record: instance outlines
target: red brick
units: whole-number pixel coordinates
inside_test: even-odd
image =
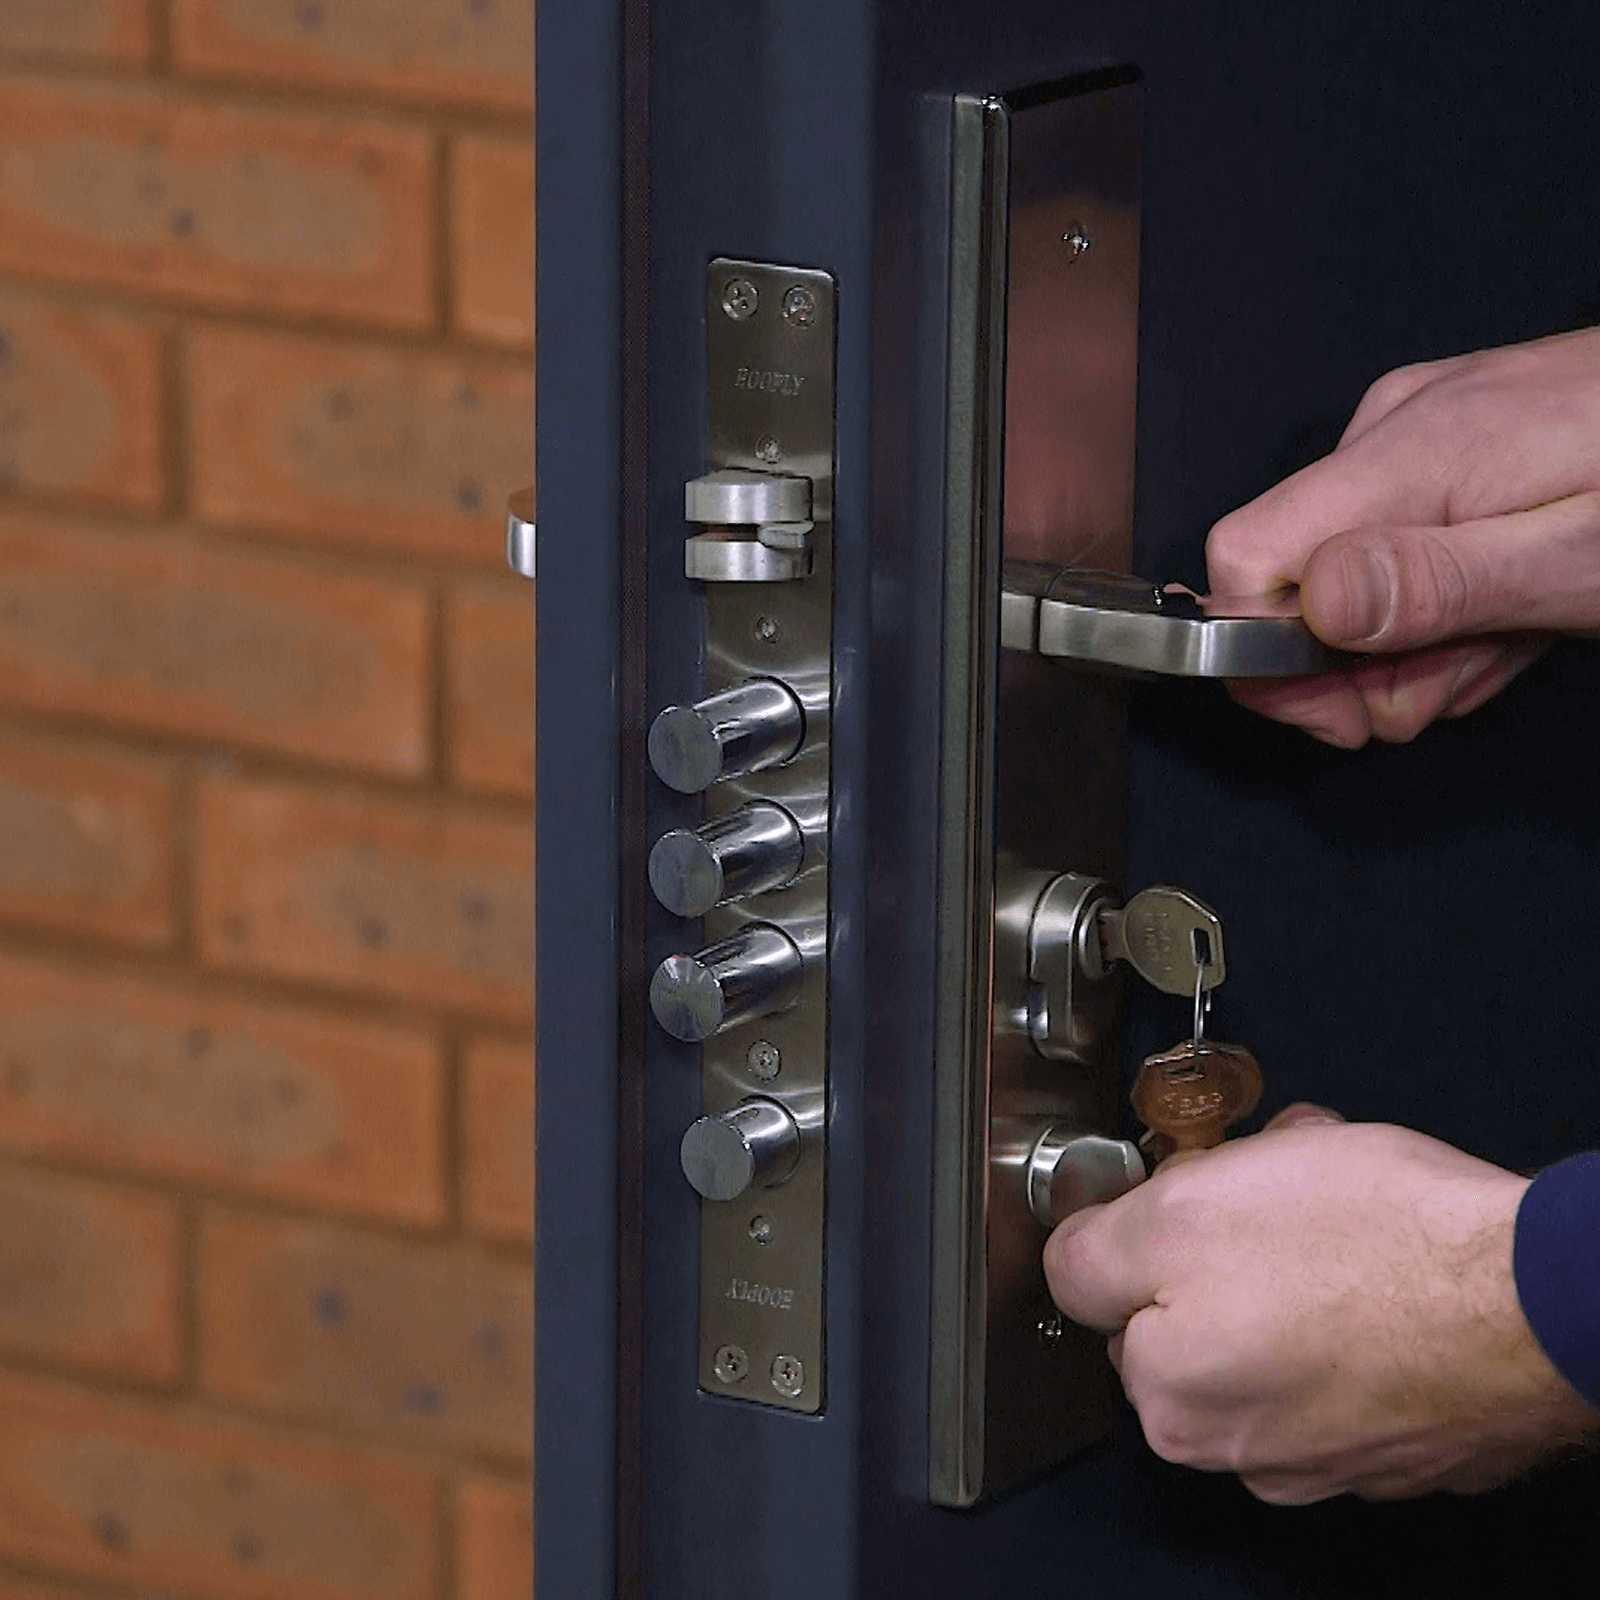
[[[323,1018],[295,1007],[242,1004],[164,981],[69,969],[0,955],[0,1149],[69,1159],[76,1163],[407,1222],[437,1223],[444,1212],[442,1083],[438,1047],[431,1037],[416,1031]]]
[[[454,100],[472,107],[530,108],[532,95],[533,7],[531,0],[409,0],[402,6],[387,0],[175,0],[173,16],[174,49],[181,67],[214,75],[287,83],[299,88],[312,84],[429,100]]]
[[[486,1235],[531,1243],[533,1214],[534,1150],[534,1082],[531,1038],[515,1043],[481,1037],[468,1043],[463,1054],[461,1077],[461,1177],[464,1215],[469,1226]]]
[[[155,947],[168,943],[172,926],[173,797],[171,768],[165,763],[92,745],[37,739],[7,728],[0,754],[0,918]]]
[[[123,84],[69,85],[13,78],[0,83],[0,269],[53,280],[112,285],[185,297],[208,304],[346,317],[389,326],[420,326],[432,320],[431,223],[434,189],[431,141],[425,132],[389,123],[210,105]]]
[[[191,348],[190,411],[194,423],[195,503],[202,517],[379,550],[502,563],[505,500],[532,480],[532,361],[520,363],[219,329],[197,332]]]
[[[70,1588],[38,1582],[10,1574],[0,1574],[0,1600],[85,1600],[84,1590],[74,1587]]]
[[[366,1452],[332,1448],[293,1434],[155,1406],[88,1395],[64,1385],[0,1374],[0,1556],[105,1582],[229,1600],[432,1600],[437,1585],[436,1480],[434,1473]]]
[[[172,1201],[89,1181],[36,1172],[0,1171],[0,1349],[137,1378],[167,1380],[176,1375],[181,1357],[179,1222]]]
[[[150,51],[149,0],[5,0],[0,7],[0,51],[48,59],[97,60],[131,63],[146,60]]]
[[[456,1582],[458,1600],[528,1600],[533,1591],[532,1485],[526,1481],[512,1482],[478,1477],[461,1484],[457,1496]]]
[[[452,780],[465,788],[532,798],[534,773],[534,675],[533,594],[524,579],[504,584],[461,585],[450,597],[447,621],[447,701],[450,716],[449,763]]]
[[[199,801],[197,922],[202,959],[212,966],[302,979],[523,1020],[531,1011],[531,827],[431,803],[408,803],[280,785],[216,779],[203,786]]]
[[[160,503],[165,493],[161,430],[162,399],[162,342],[158,330],[128,317],[76,309],[10,288],[0,287],[0,488],[74,494],[147,509]]]
[[[534,153],[531,141],[467,136],[458,139],[452,152],[451,242],[453,254],[453,321],[458,330],[471,336],[531,348],[534,332]]]
[[[317,1417],[326,1423],[385,1430],[432,1446],[457,1445],[526,1459],[531,1435],[531,1280],[526,1266],[487,1259],[462,1245],[439,1246],[377,1238],[324,1226],[220,1212],[207,1219],[200,1244],[201,1383],[209,1393],[254,1407]]]
[[[427,764],[429,709],[428,601],[422,587],[385,579],[330,574],[316,565],[217,548],[192,536],[127,530],[114,535],[14,517],[0,524],[0,699],[45,711],[76,713],[188,738],[252,745],[402,775],[420,774]]]

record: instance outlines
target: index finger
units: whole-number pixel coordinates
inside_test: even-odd
[[[1438,526],[1447,521],[1447,487],[1436,467],[1438,452],[1425,435],[1429,420],[1409,413],[1402,418],[1391,414],[1342,448],[1304,468],[1214,524],[1206,545],[1208,578],[1213,594],[1262,595],[1300,581],[1311,553],[1327,539],[1352,529],[1385,525]]]

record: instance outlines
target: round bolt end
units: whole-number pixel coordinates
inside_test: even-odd
[[[722,775],[723,749],[707,720],[691,707],[669,706],[656,717],[647,737],[647,752],[651,765],[664,784],[680,793],[693,794],[702,792]]]
[[[723,1025],[725,1010],[724,992],[713,973],[701,962],[689,955],[675,955],[663,961],[652,978],[649,998],[652,1011],[663,1028],[674,1037],[686,1043],[702,1043],[716,1034]]]
[[[701,1117],[687,1130],[680,1145],[680,1165],[691,1186],[705,1199],[719,1201],[733,1200],[750,1189],[756,1174],[755,1155],[737,1127],[718,1117]]]
[[[700,917],[719,903],[725,895],[723,872],[717,855],[695,831],[680,829],[664,834],[652,849],[648,861],[648,875],[652,890],[659,901],[667,910],[684,917]]]
[[[725,1114],[702,1116],[686,1131],[680,1146],[680,1165],[691,1186],[706,1200],[725,1201],[735,1199],[753,1187],[771,1187],[781,1184],[793,1173],[799,1157],[799,1134],[794,1119],[785,1108],[773,1101],[758,1098],[744,1101]]]

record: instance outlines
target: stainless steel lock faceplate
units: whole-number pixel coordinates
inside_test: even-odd
[[[1008,561],[1126,572],[1131,556],[1142,89],[1130,71],[999,98],[958,97],[954,104],[942,812],[936,1063],[935,1235],[929,1484],[934,1501],[961,1506],[1042,1470],[1108,1430],[1114,1411],[1103,1340],[1060,1319],[1048,1298],[1040,1259],[1052,1197],[1101,1191],[1104,1175],[1086,1170],[1083,1183],[1052,1182],[1055,1158],[1099,1157],[1116,1121],[1117,1082],[1110,1048],[1114,1001],[1088,973],[1094,1004],[1070,1020],[1041,1013],[1040,982],[1074,952],[1047,947],[1082,919],[1059,914],[1064,885],[1077,907],[1098,880],[1121,881],[1127,723],[1118,679],[1065,670],[1031,650],[1002,649],[1001,582]]]
[[[709,396],[708,474],[721,480],[690,492],[690,509],[754,519],[714,531],[743,548],[739,561],[687,563],[706,583],[706,694],[751,682],[784,684],[803,708],[803,736],[793,756],[707,786],[702,821],[713,825],[708,849],[715,854],[736,812],[757,803],[790,817],[800,833],[798,861],[752,834],[750,848],[774,863],[753,892],[714,905],[703,914],[704,943],[736,940],[757,925],[780,932],[803,958],[799,976],[769,989],[778,1008],[714,1031],[702,1046],[702,1119],[684,1140],[683,1166],[703,1196],[739,1189],[733,1198],[702,1198],[699,1383],[707,1392],[805,1413],[821,1410],[825,1396],[823,1271],[827,1073],[828,852],[830,757],[835,286],[826,272],[720,258],[708,267],[706,304]],[[787,530],[804,522],[804,535],[782,532],[765,544],[760,523],[770,510]],[[761,490],[765,477],[805,480],[809,494]],[[803,537],[804,571],[793,555]],[[739,890],[737,870],[724,887]]]

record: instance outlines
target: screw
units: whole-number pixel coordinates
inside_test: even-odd
[[[779,1394],[792,1398],[796,1397],[802,1392],[804,1385],[804,1369],[798,1358],[780,1353],[772,1362],[770,1374],[772,1386]]]
[[[785,293],[782,304],[782,313],[784,320],[795,326],[806,327],[813,325],[816,319],[817,307],[816,297],[811,290],[803,286],[794,286]]]
[[[755,448],[757,458],[768,464],[773,464],[781,460],[782,452],[779,441],[773,435],[764,435],[758,441]]]
[[[748,1233],[753,1242],[759,1245],[765,1245],[771,1242],[775,1232],[774,1227],[770,1219],[761,1215],[752,1218],[748,1226]]]
[[[753,626],[753,631],[756,639],[765,644],[772,644],[778,641],[781,631],[778,621],[772,617],[763,614],[757,618]]]
[[[745,1063],[752,1074],[763,1081],[770,1081],[778,1076],[781,1069],[781,1054],[777,1046],[766,1040],[758,1040],[748,1048]],[[776,624],[772,635],[776,638]]]
[[[1057,1314],[1052,1313],[1039,1319],[1036,1330],[1041,1343],[1047,1348],[1053,1348],[1061,1342],[1064,1332],[1062,1318]]]
[[[1069,260],[1074,262],[1081,258],[1092,246],[1092,239],[1082,221],[1074,219],[1062,236],[1062,240],[1069,248]]]
[[[736,321],[746,320],[755,314],[759,297],[755,285],[746,279],[737,277],[729,280],[724,285],[721,300],[722,309],[729,318]]]
[[[749,1368],[749,1356],[742,1346],[728,1344],[717,1348],[714,1357],[714,1371],[719,1380],[728,1384],[739,1382],[747,1375]]]

